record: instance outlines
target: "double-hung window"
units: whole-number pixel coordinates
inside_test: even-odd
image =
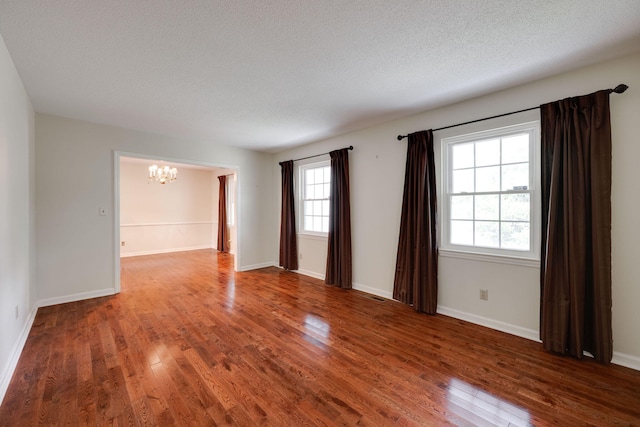
[[[300,166],[301,187],[301,232],[310,234],[327,235],[329,228],[329,206],[330,184],[330,161],[316,163]]]
[[[537,180],[536,155],[539,144],[538,121],[442,139],[444,188],[443,193],[444,199],[442,229],[443,249],[534,259],[538,257],[539,200]]]

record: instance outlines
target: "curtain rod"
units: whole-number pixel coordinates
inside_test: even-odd
[[[464,125],[488,120],[492,119],[511,115],[523,112],[534,110],[540,108],[540,106],[536,106],[538,107],[533,107],[516,111],[511,112],[493,116],[470,121],[438,128],[433,130],[434,132]],[[625,84],[620,84],[613,89],[608,89],[609,93],[615,93],[620,94],[625,92],[629,87]],[[398,135],[396,140],[400,141],[403,139],[408,137],[408,135]]]
[[[328,151],[327,153],[323,153],[315,155],[305,157],[292,160],[295,161],[293,162],[307,159],[321,156],[325,155],[330,154]],[[346,147],[346,149],[351,150],[355,149],[354,148],[353,146],[348,146],[350,147]],[[278,164],[282,165],[283,161]],[[345,149],[344,147],[343,149]]]

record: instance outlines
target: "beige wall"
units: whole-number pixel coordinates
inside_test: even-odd
[[[179,167],[178,179],[168,184],[150,183],[148,179],[148,166],[158,162],[121,158],[120,165],[120,243],[120,256],[129,256],[209,248],[215,247],[214,232],[217,219],[217,210],[213,209],[213,193],[219,190],[213,184],[214,171],[210,169],[200,169],[187,166]]]
[[[179,139],[47,115],[36,114],[36,206],[37,296],[40,304],[52,304],[113,293],[116,289],[119,248],[114,218],[115,202],[115,153],[125,155],[133,153],[142,156],[171,159],[182,163],[216,165],[222,167],[232,167],[238,171],[238,245],[237,262],[240,270],[273,264],[275,242],[269,226],[274,222],[273,182],[268,154],[230,147],[209,141]],[[106,207],[107,216],[98,216],[98,207]]]
[[[2,38],[0,36],[0,403],[4,396],[35,314],[34,305],[34,167],[34,112],[32,106]]]
[[[640,203],[637,197],[637,161],[640,157],[640,142],[636,125],[640,114],[640,55],[636,54],[438,109],[276,154],[272,163],[274,179],[280,180],[279,161],[308,156],[352,145],[356,148],[350,154],[352,207],[353,279],[355,288],[387,297],[392,293],[402,197],[407,142],[398,142],[395,136],[419,130],[444,126],[531,107],[566,97],[580,95],[626,83],[631,87],[624,95],[612,95],[611,110],[613,145],[612,232],[614,361],[640,369],[640,292],[636,267],[640,230],[637,219]],[[538,338],[539,288],[539,268],[441,256],[439,263],[439,312],[533,339]],[[301,268],[323,265],[327,250],[301,240]],[[479,287],[489,289],[489,301],[479,300]],[[272,228],[276,235],[279,226],[277,219]],[[317,274],[325,274],[318,268]]]

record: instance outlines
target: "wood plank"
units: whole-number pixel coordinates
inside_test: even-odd
[[[325,286],[321,281],[275,268],[233,273],[233,256],[209,250],[122,258],[122,291],[119,295],[42,308],[38,312],[0,411],[0,425],[239,425],[317,426],[326,425],[382,426],[461,425],[640,425],[640,371],[552,355],[543,350],[541,344],[440,315],[425,316],[398,302],[374,300],[364,293]]]

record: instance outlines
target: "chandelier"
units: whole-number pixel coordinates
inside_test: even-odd
[[[157,165],[153,165],[149,167],[149,182],[155,181],[161,184],[166,184],[167,182],[171,182],[177,179],[177,169],[174,167],[170,167],[166,165],[162,165],[158,166]]]

